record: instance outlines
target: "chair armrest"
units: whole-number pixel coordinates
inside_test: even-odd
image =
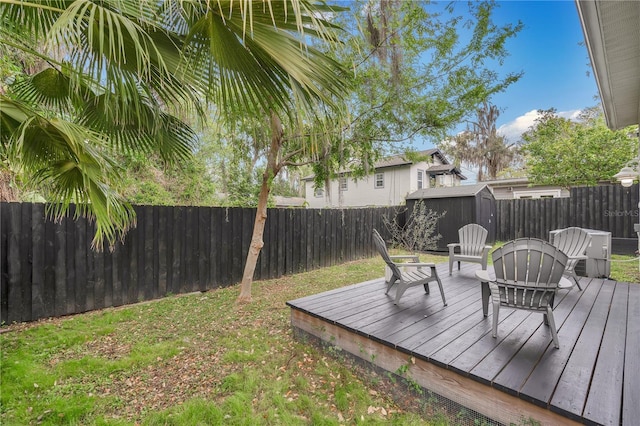
[[[390,256],[390,259],[395,260],[405,259],[409,259],[413,261],[412,262],[416,263],[419,262],[419,256],[415,255],[393,255],[395,256]]]
[[[416,268],[423,267],[431,267],[435,268],[436,264],[434,263],[406,263],[402,264],[398,264],[398,265],[406,268],[407,267],[418,267]]]
[[[574,286],[574,282],[572,282],[568,279],[564,277],[562,277],[559,282],[558,285],[558,289],[566,289],[570,288]]]
[[[455,255],[455,251],[456,247],[460,247],[460,243],[448,243],[447,246],[449,250],[449,255],[450,257]]]
[[[572,256],[568,256],[568,259],[571,260],[584,260],[588,259],[588,256],[586,255],[576,255]]]
[[[486,270],[477,270],[475,273],[477,278],[482,282],[491,282],[492,280],[490,277],[489,272]]]

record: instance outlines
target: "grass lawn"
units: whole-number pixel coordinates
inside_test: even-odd
[[[329,355],[312,345],[293,338],[285,301],[382,276],[383,262],[374,258],[267,281],[255,282],[253,290],[253,303],[236,305],[237,287],[181,296],[170,296],[161,300],[56,319],[2,327],[1,338],[0,425],[47,424],[118,425],[132,424],[157,425],[229,424],[234,425],[272,424],[277,425],[308,424],[457,424],[456,418],[429,406],[427,400],[416,410],[398,406],[390,397],[393,378],[367,373],[338,352]],[[638,262],[613,262],[612,277],[619,280],[639,282]],[[422,261],[445,262],[444,256],[421,256]]]
[[[421,415],[401,409],[390,398],[385,386],[386,378],[373,379],[340,354],[328,355],[312,345],[293,338],[286,301],[338,287],[382,276],[383,264],[378,258],[360,261],[253,284],[253,303],[236,305],[237,287],[181,296],[171,296],[161,300],[56,319],[4,327],[0,339],[2,351],[0,425],[50,424],[114,425],[127,424],[164,425],[225,424],[238,425],[271,424],[281,425],[302,424],[448,424],[443,414],[423,410]],[[446,261],[441,256],[431,261]]]

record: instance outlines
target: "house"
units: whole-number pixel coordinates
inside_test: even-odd
[[[564,197],[569,197],[571,192],[567,189],[559,186],[545,185],[531,185],[527,177],[517,178],[502,179],[482,181],[481,183],[487,185],[492,192],[496,200],[517,199],[559,198]]]
[[[466,178],[457,167],[449,163],[440,150],[436,149],[431,149],[416,153],[412,158],[427,158],[427,161],[414,161],[406,155],[398,155],[385,158],[376,163],[372,174],[361,178],[353,178],[347,170],[340,172],[338,178],[331,181],[328,188],[315,188],[314,176],[308,176],[303,179],[305,183],[305,197],[310,208],[383,206],[401,205],[405,203],[405,196],[422,188],[447,187],[457,186]]]

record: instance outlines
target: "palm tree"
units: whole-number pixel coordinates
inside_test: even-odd
[[[133,210],[112,187],[120,172],[113,153],[125,151],[157,152],[168,162],[190,155],[195,133],[181,117],[193,113],[203,119],[210,103],[222,114],[239,109],[246,113],[294,115],[298,108],[312,109],[318,103],[330,105],[344,93],[345,85],[341,66],[307,43],[312,39],[333,41],[332,26],[321,17],[331,9],[305,0],[272,1],[252,0],[221,0],[201,1],[169,0],[158,2],[143,0],[28,0],[22,1],[0,0],[0,44],[21,58],[35,59],[41,66],[35,71],[23,69],[1,78],[10,82],[4,92],[0,91],[0,162],[27,176],[46,192],[52,217],[65,216],[71,203],[77,203],[76,215],[85,215],[96,221],[95,246],[101,247],[104,238],[112,244],[136,222]]]

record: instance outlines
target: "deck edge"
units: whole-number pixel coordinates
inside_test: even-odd
[[[410,357],[407,353],[380,343],[354,332],[292,307],[291,312],[291,323],[294,330],[304,332],[334,346],[338,347],[365,362],[392,373],[401,370],[406,371],[410,379],[426,389],[491,419],[506,424],[521,424],[533,419],[543,425],[574,425],[579,424],[572,420],[550,410],[530,403],[516,396],[511,395],[420,358]]]

